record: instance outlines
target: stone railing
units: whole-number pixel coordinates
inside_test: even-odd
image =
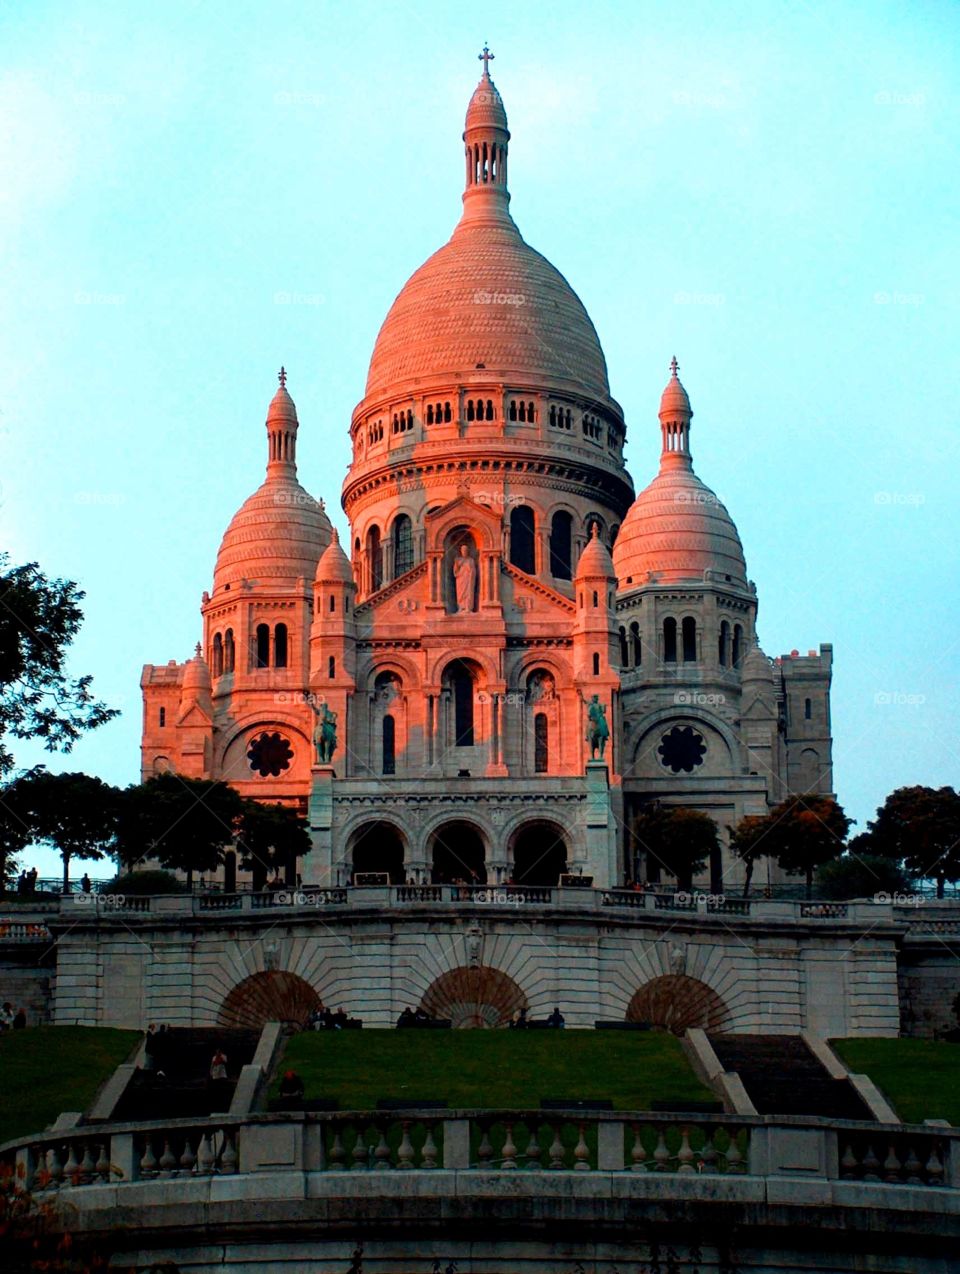
[[[942,1127],[890,1125],[752,1116],[663,1114],[648,1112],[456,1111],[412,1110],[400,1112],[277,1113],[141,1124],[84,1125],[10,1143],[0,1149],[0,1160],[22,1188],[36,1193],[133,1182],[183,1180],[282,1170],[319,1173],[389,1171],[514,1173],[615,1173],[694,1177],[799,1177],[936,1189],[960,1187],[960,1130]]]
[[[1,917],[0,922],[0,943],[18,943],[49,942],[51,938],[51,932],[45,923],[34,921],[26,921],[11,917]]]

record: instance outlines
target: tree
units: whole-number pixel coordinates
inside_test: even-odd
[[[81,773],[53,774],[40,770],[18,781],[18,785],[33,839],[49,844],[58,850],[63,861],[63,892],[69,892],[70,860],[75,857],[98,860],[114,850],[116,837],[119,791],[98,778]]]
[[[71,680],[64,671],[66,653],[84,618],[79,603],[85,595],[73,581],[46,578],[36,563],[13,567],[6,554],[0,554],[0,775],[9,773],[15,762],[4,737],[42,740],[47,750],[69,752],[84,731],[99,727],[119,714],[92,696],[90,675]]]
[[[305,820],[298,810],[278,804],[264,804],[252,799],[242,801],[242,808],[236,830],[238,850],[241,856],[241,864],[245,869],[253,871],[255,884],[262,884],[271,873],[278,876],[282,872],[292,872],[298,858],[310,851],[311,843]]]
[[[816,877],[818,897],[827,899],[846,900],[853,898],[870,898],[882,893],[890,895],[907,892],[911,885],[910,877],[900,865],[889,857],[850,852],[852,845],[842,856],[823,864],[817,869]],[[854,839],[859,842],[864,838],[862,834]]]
[[[192,886],[194,872],[204,873],[215,870],[222,862],[226,846],[233,843],[242,803],[236,791],[225,783],[209,780],[198,780],[171,773],[165,773],[128,788],[121,795],[118,835],[119,857],[128,868],[148,858],[156,859],[162,867],[186,873],[188,886]]]
[[[33,839],[29,798],[29,779],[41,770],[35,769],[0,787],[0,890],[5,890],[18,867],[17,857]]]
[[[634,828],[637,841],[647,853],[648,858],[658,863],[669,874],[675,877],[681,890],[691,890],[693,875],[701,871],[719,847],[716,823],[703,812],[680,807],[668,808],[656,806],[641,812],[636,818]]]
[[[898,788],[888,796],[883,806],[878,809],[877,818],[868,824],[870,841],[874,852],[904,863],[909,873],[918,878],[936,880],[938,897],[943,898],[946,881],[955,882],[960,878],[960,796],[955,789],[945,786],[938,789],[922,786]]]
[[[770,843],[767,838],[771,825],[770,815],[747,815],[730,832],[730,846],[732,853],[745,864],[745,872],[743,898],[748,897],[755,866],[760,859],[770,854]]]
[[[812,897],[813,875],[816,867],[840,856],[851,822],[840,805],[831,797],[808,794],[788,798],[774,809],[768,817],[770,825],[765,838],[771,855],[789,875],[805,875],[807,896]]]

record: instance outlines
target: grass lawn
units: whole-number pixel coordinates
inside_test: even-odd
[[[139,1038],[139,1032],[115,1029],[63,1026],[59,1027],[35,1027],[17,1031],[8,1031],[0,1035],[0,1143],[28,1134],[40,1132],[64,1111],[85,1111],[101,1084],[128,1055]]]
[[[305,1032],[291,1038],[278,1072],[293,1068],[304,1081],[307,1098],[337,1098],[341,1110],[374,1109],[379,1099],[446,1101],[450,1108],[538,1108],[541,1099],[610,1099],[615,1109],[649,1109],[653,1099],[674,1102],[714,1100],[714,1095],[697,1080],[675,1036],[655,1032],[567,1031],[465,1030],[461,1031],[383,1030]],[[277,1097],[279,1077],[270,1094]]]
[[[960,1125],[960,1046],[931,1040],[867,1038],[831,1039],[832,1047],[852,1071],[868,1075],[888,1099],[906,1123],[919,1123],[928,1118],[947,1119],[952,1125]]]

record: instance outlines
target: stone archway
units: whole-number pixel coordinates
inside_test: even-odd
[[[728,1026],[729,1013],[723,1000],[719,994],[702,981],[684,974],[670,974],[656,977],[639,988],[631,999],[626,1014],[626,1020],[632,1022],[644,1022],[681,1036],[688,1028],[699,1028],[709,1031],[720,1031]]]
[[[359,874],[374,873],[387,873],[391,884],[401,885],[405,882],[404,865],[404,843],[401,834],[393,823],[383,820],[372,820],[361,825],[351,836],[349,858],[352,880]]]
[[[443,824],[433,833],[430,843],[430,855],[433,883],[487,884],[486,849],[482,834],[474,824],[463,820],[454,820]]]
[[[567,870],[567,842],[563,831],[555,824],[546,820],[535,819],[521,824],[512,837],[513,882],[518,885],[543,886],[555,886],[559,884],[559,875]]]
[[[218,1026],[260,1030],[267,1021],[280,1021],[300,1026],[321,1002],[321,998],[314,988],[298,975],[286,971],[269,970],[251,975],[232,989],[225,999],[218,1014]]]
[[[456,967],[437,978],[422,996],[420,1007],[432,1017],[451,1020],[454,1028],[505,1026],[520,1009],[529,1009],[527,997],[515,981],[504,973],[489,966]]]

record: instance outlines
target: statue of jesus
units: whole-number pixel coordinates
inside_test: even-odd
[[[456,596],[456,609],[458,613],[471,612],[476,609],[475,597],[476,593],[477,569],[476,562],[470,554],[469,546],[464,542],[459,547],[459,555],[454,559],[453,568]]]

